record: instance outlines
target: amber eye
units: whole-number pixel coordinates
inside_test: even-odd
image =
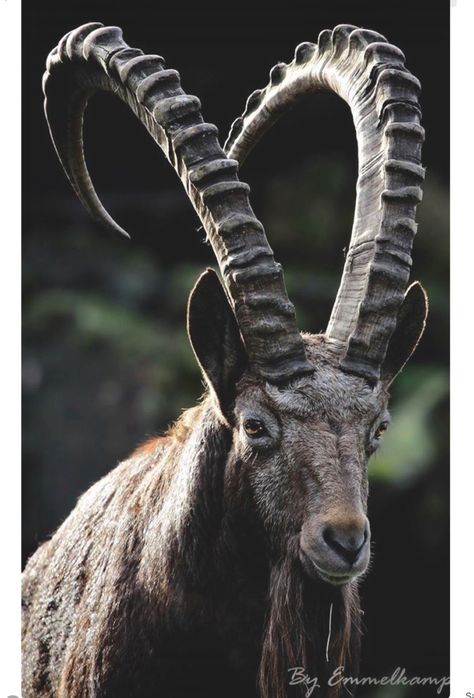
[[[266,432],[265,428],[262,423],[258,420],[254,419],[247,419],[243,425],[245,431],[247,435],[253,438],[259,437],[265,434]]]
[[[388,422],[382,422],[375,431],[374,436],[375,439],[380,439],[386,431],[388,427]]]

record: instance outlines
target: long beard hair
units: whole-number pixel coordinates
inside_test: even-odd
[[[269,606],[263,640],[259,677],[260,698],[284,698],[308,695],[308,685],[300,684],[291,687],[292,669],[299,667],[311,678],[317,677],[320,688],[310,693],[315,698],[339,698],[343,689],[341,684],[329,686],[328,681],[338,667],[344,667],[343,675],[354,677],[358,674],[360,648],[360,608],[357,584],[352,583],[339,588],[307,579],[300,565],[296,549],[273,565],[270,578]]]

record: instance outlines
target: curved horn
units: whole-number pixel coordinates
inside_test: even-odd
[[[234,122],[224,148],[227,154],[241,163],[269,126],[291,105],[307,94],[323,90],[333,91],[345,100],[351,108],[358,144],[359,172],[353,229],[342,278],[326,333],[327,337],[341,348],[341,368],[373,381],[377,380],[397,318],[409,277],[413,238],[416,231],[415,210],[422,197],[421,186],[425,174],[420,162],[424,131],[420,124],[421,113],[418,101],[420,83],[405,67],[403,53],[379,34],[349,25],[341,25],[320,33],[317,44],[303,43],[297,47],[294,60],[288,65],[279,63],[270,71],[270,85],[249,95],[244,115]]]
[[[51,134],[58,156],[77,195],[93,217],[110,228],[124,233],[103,208],[95,192],[84,160],[82,126],[84,110],[90,97],[97,91],[110,91],[127,103],[160,147],[179,176],[202,222],[217,258],[227,291],[230,297],[248,355],[251,369],[272,383],[280,384],[313,371],[305,356],[303,342],[297,330],[294,309],[287,296],[281,266],[275,261],[262,226],[254,215],[248,200],[249,186],[239,181],[236,173],[238,162],[226,157],[218,142],[216,126],[203,121],[197,97],[187,95],[181,88],[179,75],[175,70],[165,69],[163,58],[129,47],[123,40],[119,27],[104,27],[99,23],[89,23],[67,34],[49,56],[44,80],[45,110]]]

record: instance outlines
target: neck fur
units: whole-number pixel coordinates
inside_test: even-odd
[[[259,682],[261,698],[285,698],[289,695],[305,695],[305,687],[301,685],[290,690],[291,669],[302,666],[309,677],[318,677],[319,685],[327,687],[329,678],[337,668],[343,666],[345,675],[356,676],[359,662],[360,611],[357,587],[355,582],[340,589],[309,581],[301,569],[298,556],[298,540],[291,541],[285,554],[280,560],[270,563],[255,527],[255,513],[250,511],[237,477],[225,482],[226,464],[231,445],[231,434],[214,413],[211,402],[207,401],[183,418],[170,434],[179,441],[180,454],[169,486],[168,497],[172,503],[167,513],[168,573],[174,585],[179,584],[183,594],[201,589],[220,597],[225,590],[232,590],[235,576],[250,576],[261,581],[262,618],[266,615],[261,651]],[[339,698],[342,689],[336,686],[325,689],[327,698]],[[247,542],[242,546],[242,536]]]

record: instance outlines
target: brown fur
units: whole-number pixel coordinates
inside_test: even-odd
[[[117,27],[101,30],[99,41],[90,24],[75,30],[49,56],[44,83],[46,113],[57,151],[76,192],[95,217],[120,230],[98,205],[82,157],[82,107],[94,90],[111,90],[131,107],[175,167],[203,223],[225,280],[226,290],[211,269],[200,276],[188,303],[188,334],[209,390],[203,404],[185,413],[168,435],[144,443],[129,459],[91,488],[52,538],[30,559],[24,574],[23,690],[25,698],[42,696],[120,698],[132,696],[174,698],[189,696],[239,698],[255,695],[258,674],[261,698],[283,698],[290,694],[288,670],[298,664],[325,684],[333,669],[342,664],[348,674],[357,672],[358,614],[357,580],[367,569],[370,556],[370,529],[367,517],[367,461],[387,423],[387,386],[415,348],[426,318],[426,296],[419,285],[400,302],[408,277],[411,236],[397,242],[404,255],[385,249],[402,216],[409,218],[409,233],[419,193],[398,199],[399,179],[423,179],[421,168],[397,167],[393,181],[382,166],[363,176],[350,252],[366,238],[373,241],[370,265],[365,248],[354,271],[349,254],[327,336],[298,336],[293,306],[288,302],[281,269],[249,204],[247,186],[238,182],[233,162],[225,164],[216,136],[179,85],[179,76],[141,94],[141,85],[155,74],[155,59],[132,63]],[[373,97],[362,88],[365,77],[360,70],[362,103],[351,102],[356,116],[364,112],[365,130],[373,135],[361,141],[362,162],[373,163],[376,150],[386,161],[388,149],[378,114],[363,105]],[[300,47],[292,75],[304,85],[309,74],[306,49]],[[355,74],[347,81],[337,74],[319,80],[347,97]],[[345,43],[350,27],[337,27],[332,42]],[[395,163],[402,150],[394,133],[389,152]],[[262,126],[269,109],[261,108],[249,122]],[[416,143],[419,148],[418,110],[411,110]],[[282,82],[291,103],[294,81]],[[326,698],[338,696],[338,690],[321,689]],[[278,85],[285,73],[278,69],[274,76]],[[253,139],[240,134],[240,141],[248,145]],[[398,195],[379,198],[383,189]],[[252,97],[246,114],[257,105]],[[325,638],[332,637],[326,655]]]
[[[245,373],[239,383],[235,404],[225,425],[211,396],[184,414],[165,436],[152,439],[84,494],[67,520],[30,560],[24,573],[24,696],[82,697],[177,696],[256,696],[258,672],[261,698],[303,695],[301,686],[290,690],[288,669],[298,665],[325,680],[338,665],[345,665],[346,674],[356,675],[358,658],[359,615],[357,581],[336,588],[307,573],[300,559],[300,534],[307,520],[343,506],[355,497],[365,507],[367,492],[365,438],[375,419],[385,410],[388,395],[382,387],[369,388],[363,379],[341,374],[331,350],[321,338],[305,337],[307,353],[317,369],[315,376],[303,379],[281,392]],[[242,432],[242,421],[249,410],[264,419],[276,442],[270,450],[254,451]],[[334,606],[328,665],[325,655],[330,604]],[[324,695],[333,698],[339,693],[327,690]]]

